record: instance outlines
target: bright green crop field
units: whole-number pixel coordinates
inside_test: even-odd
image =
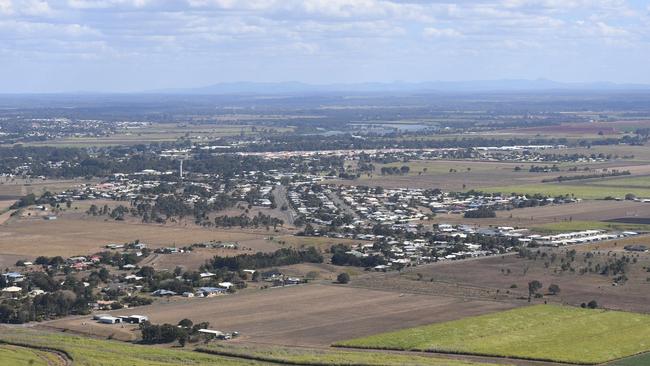
[[[532,359],[587,364],[597,364],[633,355],[650,350],[650,315],[602,310],[595,310],[553,305],[536,305],[507,311],[376,335],[337,343],[336,346],[383,349],[447,352]]]

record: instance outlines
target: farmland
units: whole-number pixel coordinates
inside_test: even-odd
[[[585,199],[603,199],[607,197],[623,198],[626,194],[630,193],[642,198],[650,197],[650,188],[638,187],[607,186],[593,185],[586,183],[537,183],[535,184],[529,184],[501,186],[481,187],[477,189],[487,192],[499,193],[536,194],[538,193],[551,196],[560,196],[567,195]]]
[[[648,292],[648,274],[646,269],[650,264],[649,253],[626,253],[622,247],[633,244],[647,244],[647,237],[640,237],[591,244],[575,247],[577,253],[570,265],[561,266],[567,261],[569,248],[541,249],[542,254],[527,258],[522,258],[517,255],[494,256],[459,262],[449,261],[436,263],[405,270],[400,273],[388,273],[384,275],[369,274],[360,276],[352,281],[353,285],[365,288],[401,291],[422,294],[454,296],[454,297],[505,301],[522,305],[527,303],[528,291],[528,283],[535,280],[540,281],[546,289],[550,284],[556,284],[562,289],[558,295],[550,295],[543,291],[545,297],[531,300],[535,303],[546,302],[578,306],[595,298],[603,308],[646,313],[650,312]],[[631,258],[625,269],[626,281],[615,284],[614,276],[607,276],[593,269],[597,266],[601,268],[624,255]],[[592,271],[586,270],[591,265]]]
[[[141,366],[169,366],[181,364],[190,365],[212,365],[216,364],[228,366],[257,365],[261,364],[254,361],[240,360],[188,351],[133,345],[115,341],[98,340],[84,337],[45,332],[37,332],[30,330],[19,330],[15,329],[10,332],[5,328],[0,335],[0,341],[33,347],[44,347],[62,351],[69,355],[75,365],[90,366],[121,366],[126,364]],[[19,355],[23,360],[25,356],[23,350],[23,354]]]
[[[258,135],[255,129],[264,127],[258,125],[198,124],[189,125],[185,124],[173,125],[175,124],[153,124],[141,128],[133,129],[122,129],[108,136],[94,137],[68,137],[42,142],[33,142],[28,145],[35,146],[80,147],[93,146],[102,146],[129,145],[140,144],[144,142],[149,143],[174,142],[181,138],[188,138],[196,141],[212,139],[229,136],[246,135]],[[292,131],[290,128],[285,128],[279,127],[274,130],[280,132]],[[266,118],[263,116],[257,116],[261,120]],[[237,121],[236,117],[233,116],[232,120]],[[277,116],[269,118],[272,119],[277,118]]]
[[[419,365],[424,366],[487,366],[487,363],[478,363],[448,358],[444,359],[439,356],[433,357],[429,356],[405,355],[376,352],[366,352],[304,348],[290,348],[274,346],[263,346],[259,345],[247,346],[232,345],[226,346],[215,344],[201,346],[196,349],[201,352],[244,358],[249,358],[283,364],[316,365],[330,365],[335,366],[339,365],[388,366],[396,366],[400,365],[411,366]]]
[[[382,331],[399,329],[405,326],[416,326],[511,308],[516,305],[491,301],[474,301],[448,297],[426,296],[387,291],[360,289],[334,285],[314,284],[310,285],[271,289],[260,291],[246,291],[230,296],[203,299],[177,300],[158,302],[150,306],[138,308],[137,312],[148,316],[153,322],[160,323],[166,322],[175,324],[183,318],[192,318],[195,322],[207,321],[224,329],[241,331],[241,341],[291,346],[326,346],[338,340],[370,335]],[[100,325],[88,321],[86,317],[47,321],[47,326],[90,334],[106,336],[112,335],[117,339],[131,340],[135,338],[134,332],[128,328]],[[114,314],[130,314],[134,310],[118,310]],[[334,299],[346,299],[341,301],[331,301]]]
[[[650,316],[623,312],[583,309],[550,305],[539,305],[449,322],[414,328],[336,343],[338,346],[406,350],[432,351],[486,355],[587,364],[595,364],[604,362],[650,350],[650,343],[646,342],[650,334]]]
[[[4,224],[0,233],[0,253],[25,256],[29,258],[40,255],[67,255],[86,254],[99,251],[108,243],[123,243],[138,239],[154,248],[166,246],[181,246],[199,242],[214,240],[231,241],[252,241],[252,246],[259,250],[272,250],[278,246],[265,240],[256,240],[266,237],[261,233],[246,233],[234,230],[212,230],[176,225],[153,225],[97,220],[90,218],[67,218],[63,217],[57,220],[49,221],[38,219],[16,219]]]
[[[0,345],[0,366],[62,366],[66,364],[62,362],[55,356],[49,352],[17,346],[4,344],[6,345]]]
[[[130,344],[120,342],[92,339],[76,336],[29,330],[16,330],[8,334],[0,334],[0,342],[12,343],[0,345],[0,366],[25,366],[29,365],[42,366],[63,366],[69,364],[93,366],[134,365],[138,366],[193,365],[223,365],[230,366],[288,364],[311,365],[321,365],[396,366],[400,365],[413,366],[487,366],[496,364],[483,362],[477,362],[441,356],[394,354],[386,352],[371,352],[349,351],[334,349],[295,348],[255,345],[233,345],[226,347],[215,343],[195,345],[191,344],[183,350]],[[39,350],[42,346],[49,350]]]

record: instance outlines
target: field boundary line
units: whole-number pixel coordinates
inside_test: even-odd
[[[63,361],[66,366],[73,366],[73,357],[66,351],[62,349],[52,348],[52,347],[32,345],[32,344],[22,342],[5,340],[0,338],[0,344],[10,345],[32,349],[49,352],[54,354]]]
[[[580,366],[601,365],[605,365],[616,360],[611,360],[604,363],[582,363],[540,358],[525,357],[505,356],[473,352],[459,352],[431,349],[419,349],[415,348],[406,350],[402,349],[387,347],[373,347],[353,346],[337,345],[336,343],[331,346],[337,348],[352,350],[358,349],[359,350],[369,349],[373,350],[396,351],[408,351],[415,354],[420,353],[426,353],[446,355],[461,355],[491,358],[504,360],[523,361],[530,361],[548,363],[556,365],[576,365]]]

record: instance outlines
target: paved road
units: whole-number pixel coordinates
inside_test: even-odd
[[[333,193],[328,194],[328,196],[334,203],[337,207],[345,213],[350,215],[356,219],[359,219],[359,217],[355,211],[348,204],[344,202],[336,192],[331,192]]]
[[[288,224],[293,225],[295,220],[298,215],[293,209],[289,202],[287,195],[287,188],[281,185],[276,185],[271,193],[273,193],[276,205],[280,208],[284,205],[288,208],[287,211],[283,211],[286,215]]]

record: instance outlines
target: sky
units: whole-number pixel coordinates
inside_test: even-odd
[[[257,82],[298,81],[315,84],[404,81],[409,82],[517,79],[548,79],[567,82],[607,81],[621,83],[650,83],[650,0],[462,0],[453,2],[441,0],[130,0],[0,0],[0,93],[94,91],[123,92],[204,86],[222,82],[252,81]]]

